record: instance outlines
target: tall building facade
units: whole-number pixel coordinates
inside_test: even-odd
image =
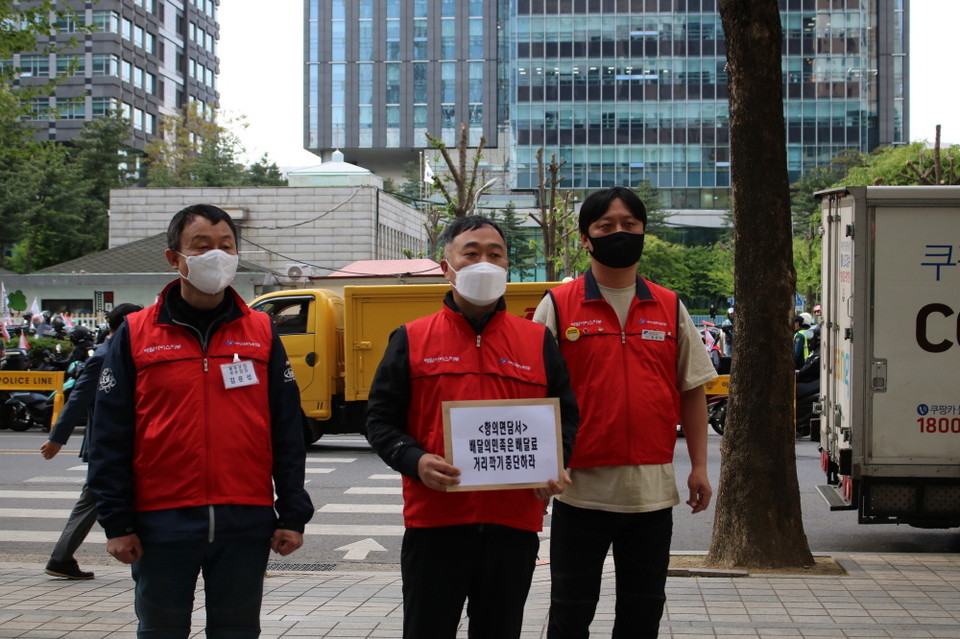
[[[142,149],[159,132],[160,116],[174,114],[177,109],[197,101],[204,111],[218,106],[216,79],[219,63],[216,53],[218,35],[217,10],[219,0],[67,0],[56,3],[69,11],[64,15],[50,14],[51,35],[38,38],[38,51],[17,53],[12,59],[0,62],[17,70],[19,86],[34,86],[53,82],[52,94],[33,97],[28,121],[37,128],[40,135],[52,140],[67,141],[76,137],[85,122],[114,110],[122,111],[132,122],[134,148]]]
[[[730,158],[725,38],[714,0],[306,0],[305,147],[315,152],[339,146],[349,160],[386,173],[424,147],[426,130],[452,145],[460,123],[468,123],[472,144],[483,134],[488,147],[498,147],[511,188],[523,191],[537,188],[537,149],[565,160],[563,187],[588,190],[616,184],[635,186],[646,179],[660,190],[668,209],[729,209]],[[790,180],[848,149],[866,153],[879,145],[908,143],[908,0],[779,0],[783,30],[783,88]]]
[[[427,146],[427,132],[454,146],[462,123],[468,126],[470,144],[477,145],[483,136],[487,146],[499,146],[498,123],[508,120],[506,69],[498,63],[506,52],[499,51],[502,27],[507,24],[506,3],[487,0],[305,0],[305,149],[320,154],[336,148],[349,151],[347,158],[368,167],[391,166],[396,159],[413,159],[409,151]]]

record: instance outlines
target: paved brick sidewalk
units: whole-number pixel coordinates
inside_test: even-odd
[[[842,577],[762,575],[749,576],[669,577],[668,602],[660,637],[681,639],[810,638],[904,639],[909,638],[960,639],[960,555],[833,554],[849,573]],[[73,582],[46,577],[38,564],[0,563],[0,639],[134,639],[136,622],[132,606],[132,582],[124,566],[97,566],[95,581]],[[400,638],[401,610],[400,578],[398,572],[336,572],[270,574],[266,581],[263,611],[263,639],[285,637]],[[549,566],[538,566],[526,608],[523,638],[544,638],[549,595]],[[609,637],[613,619],[613,571],[608,560],[601,603],[592,629],[594,637]],[[194,636],[202,637],[202,593],[198,593]],[[458,636],[466,637],[465,622]]]

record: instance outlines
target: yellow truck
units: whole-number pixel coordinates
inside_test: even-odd
[[[305,439],[309,444],[319,440],[324,434],[365,432],[364,413],[371,383],[392,332],[401,325],[439,310],[450,287],[446,284],[423,285],[344,286],[343,297],[328,289],[291,289],[265,294],[253,300],[249,306],[272,316],[289,358],[301,393],[301,405],[307,418],[304,428]],[[545,291],[559,283],[509,283],[505,296],[508,312],[530,319]]]

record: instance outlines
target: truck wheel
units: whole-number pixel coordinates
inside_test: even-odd
[[[319,423],[315,420],[308,417],[304,417],[303,424],[303,432],[305,445],[308,446],[320,440],[323,434],[323,431]]]

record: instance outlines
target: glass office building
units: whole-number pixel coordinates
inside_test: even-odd
[[[501,26],[505,26],[507,4],[487,0],[306,0],[304,148],[321,155],[339,147],[352,160],[381,173],[399,165],[394,160],[416,158],[415,150],[427,146],[427,132],[455,146],[461,123],[468,124],[470,144],[476,145],[483,136],[491,147],[499,144],[497,122],[506,121],[507,85],[498,81],[498,73],[506,79],[506,68],[499,68],[498,44]]]
[[[588,190],[616,184],[635,186],[645,179],[660,189],[668,208],[712,210],[729,208],[730,161],[725,40],[715,0],[308,0],[305,147],[319,153],[339,146],[348,159],[380,172],[414,158],[427,130],[453,146],[460,122],[468,123],[472,144],[484,134],[488,146],[500,148],[511,188],[524,191],[537,188],[537,149],[565,160],[563,187]],[[849,149],[866,153],[879,145],[907,143],[907,0],[780,0],[783,31],[784,108],[791,179]]]

